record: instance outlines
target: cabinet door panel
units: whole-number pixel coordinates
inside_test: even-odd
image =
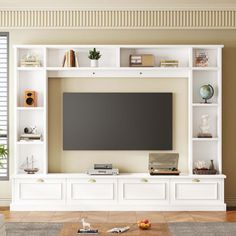
[[[143,184],[139,183],[125,183],[123,187],[124,189],[124,199],[129,200],[162,200],[166,199],[166,184],[164,183],[147,183]]]
[[[80,184],[73,183],[71,186],[71,196],[73,200],[113,200],[114,198],[114,184],[110,183],[105,184],[99,183],[101,184],[94,183],[96,184],[78,183]]]
[[[191,183],[177,183],[176,186],[176,199],[179,200],[217,200],[218,198],[218,184],[216,183],[199,183],[195,184]]]

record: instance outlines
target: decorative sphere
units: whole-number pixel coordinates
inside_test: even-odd
[[[214,90],[212,86],[208,84],[209,85],[205,85],[201,86],[200,90],[200,94],[203,99],[207,100],[213,97],[214,93]]]

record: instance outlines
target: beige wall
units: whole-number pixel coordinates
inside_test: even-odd
[[[232,203],[236,203],[236,174],[235,170],[236,162],[235,143],[236,121],[236,106],[235,108],[236,95],[235,91],[236,85],[236,68],[235,64],[236,46],[236,31],[230,30],[149,30],[62,30],[12,30],[10,33],[10,93],[10,147],[11,172],[12,172],[14,151],[13,146],[13,134],[14,126],[13,121],[14,117],[13,110],[13,100],[15,93],[13,89],[13,55],[12,44],[19,44],[99,44],[224,44],[223,57],[223,166],[224,172],[227,176],[226,185],[226,197]],[[63,170],[61,166],[71,171],[74,164],[79,165],[76,170],[84,169],[91,164],[92,159],[88,156],[92,154],[84,152],[75,157],[74,153],[62,153],[56,161],[56,155],[50,158],[50,168],[53,170]],[[135,164],[128,170],[133,171],[142,171],[147,164],[146,159],[146,153],[138,152],[132,154],[131,159],[125,158],[127,162],[120,162],[122,153],[116,153],[113,162],[122,165],[122,169],[125,170],[124,163],[128,163],[132,160],[136,160]],[[94,90],[101,89],[101,84],[109,83],[109,88],[114,90],[114,83],[118,82],[118,86],[121,90],[131,88],[131,81],[129,79],[125,81],[125,86],[120,87],[119,80],[109,81],[103,79],[99,79],[91,83],[83,80],[79,82],[78,87],[82,83],[86,84],[84,91],[91,90],[90,86],[94,86]],[[0,183],[0,199],[6,198],[10,198],[10,186],[9,182]],[[143,85],[146,91],[150,89],[150,80],[135,83],[135,90],[139,91]],[[60,83],[64,84],[63,80],[60,82],[51,81],[50,86],[57,96],[59,94],[54,91],[53,84],[55,84],[55,90],[61,91]],[[178,94],[182,89],[185,94],[186,85],[184,81],[177,90]],[[101,153],[97,153],[98,160],[104,157],[108,160],[108,154]],[[181,95],[180,99],[177,103],[177,107],[180,107],[180,103],[184,100],[185,95]],[[166,86],[162,80],[162,90]],[[187,168],[182,163],[182,170]],[[179,145],[176,140],[176,147],[179,148]],[[183,154],[187,151],[182,149]],[[158,91],[158,84],[155,85]],[[56,98],[51,97],[50,101]],[[178,117],[178,110],[175,115]],[[71,84],[76,83],[71,80]],[[129,155],[125,152],[125,156]],[[65,159],[61,157],[65,155]]]

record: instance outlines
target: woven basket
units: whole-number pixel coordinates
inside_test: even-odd
[[[213,175],[217,174],[217,170],[202,169],[198,169],[197,168],[193,169],[193,171],[194,174],[203,175]]]

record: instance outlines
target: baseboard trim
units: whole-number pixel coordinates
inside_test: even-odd
[[[217,8],[219,9],[212,8],[200,9],[196,8],[188,9],[181,9],[177,8],[169,9],[125,9],[110,9],[106,10],[98,9],[94,10],[84,9],[41,9],[37,8],[33,9],[6,9],[2,8],[0,11],[0,28],[5,29],[56,29],[139,29],[236,29],[236,8]]]
[[[9,207],[11,203],[11,199],[9,198],[0,198],[0,207]]]
[[[167,206],[163,206],[165,205],[160,206],[146,205],[147,206],[133,205],[100,205],[101,206],[95,205],[41,205],[33,205],[11,204],[10,209],[14,211],[226,211],[226,206],[225,204],[213,205],[193,205],[173,206],[175,205]]]

